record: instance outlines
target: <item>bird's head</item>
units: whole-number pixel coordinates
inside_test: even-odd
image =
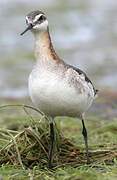
[[[44,31],[47,30],[48,26],[48,22],[46,17],[44,13],[38,10],[36,11],[31,12],[27,15],[26,16],[26,20],[27,28],[20,34],[22,35],[28,31],[29,30],[30,30],[35,33],[40,31]]]

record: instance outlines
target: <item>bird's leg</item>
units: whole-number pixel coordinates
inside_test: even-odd
[[[82,117],[82,127],[83,125],[82,133],[84,138],[86,151],[87,163],[88,164],[90,162],[89,157],[88,142],[87,130],[84,123],[84,119]]]
[[[53,154],[54,140],[54,125],[52,121],[51,120],[49,127],[50,125],[50,142],[49,155],[49,160],[48,164],[49,168],[52,168],[52,158]]]

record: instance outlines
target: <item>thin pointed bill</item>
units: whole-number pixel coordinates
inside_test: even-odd
[[[32,29],[33,27],[32,23],[31,25],[30,23],[29,26],[19,35],[22,35],[27,32],[27,31]]]

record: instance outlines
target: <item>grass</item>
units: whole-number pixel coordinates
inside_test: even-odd
[[[91,116],[86,119],[86,124],[88,131],[90,153],[91,164],[87,165],[86,162],[84,143],[83,138],[81,133],[82,129],[80,120],[69,118],[56,118],[57,129],[56,132],[56,139],[57,143],[55,147],[54,163],[55,167],[52,171],[47,168],[48,156],[49,138],[48,123],[44,118],[40,121],[41,116],[28,111],[25,116],[21,113],[17,113],[9,115],[11,110],[7,109],[9,110],[1,111],[0,124],[1,129],[0,130],[0,176],[4,179],[19,179],[23,180],[27,179],[54,180],[54,179],[61,180],[102,180],[100,179],[109,180],[113,180],[117,179],[117,123],[117,119],[107,120],[99,119],[95,116]],[[28,114],[32,113],[32,117]]]

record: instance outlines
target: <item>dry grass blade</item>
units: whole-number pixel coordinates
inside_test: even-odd
[[[1,106],[0,105],[0,109],[3,109],[9,107],[22,107],[24,110],[24,108],[31,109],[35,111],[43,116],[45,116],[43,112],[36,108],[29,105],[19,104],[9,104]]]
[[[22,169],[25,169],[23,165],[22,161],[19,150],[18,145],[16,141],[16,138],[9,132],[8,132],[10,136],[13,143],[14,143],[14,147],[16,148],[17,155],[20,166],[21,164]]]

